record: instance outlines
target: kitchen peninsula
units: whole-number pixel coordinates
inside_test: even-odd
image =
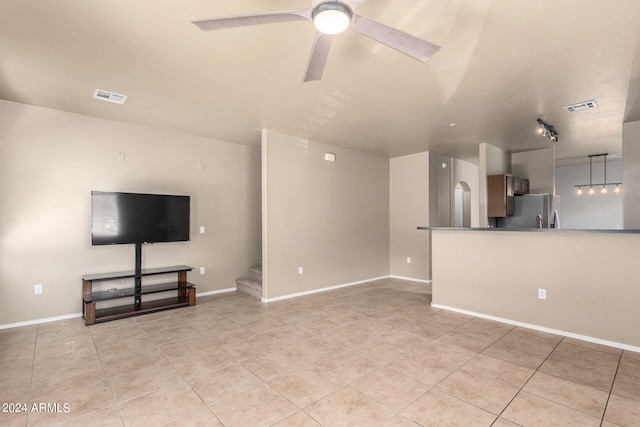
[[[437,307],[565,335],[640,352],[640,279],[640,230],[586,230],[417,227],[431,234],[432,306]]]

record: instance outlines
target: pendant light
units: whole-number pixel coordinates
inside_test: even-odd
[[[607,193],[607,189],[606,184],[607,186],[606,171],[606,156],[604,156],[604,182],[601,189],[601,193],[602,195],[606,195]]]
[[[583,195],[583,191],[582,187],[588,187],[587,195],[595,195],[596,193],[594,186],[601,186],[600,194],[604,196],[608,194],[608,185],[615,185],[613,193],[617,195],[621,193],[622,182],[614,182],[608,183],[606,175],[607,173],[606,158],[607,160],[608,153],[604,153],[602,154],[588,155],[589,161],[589,184],[578,184],[573,186],[577,188],[576,194],[579,196]],[[595,157],[604,157],[604,182],[600,184],[594,184],[592,180],[592,159]]]

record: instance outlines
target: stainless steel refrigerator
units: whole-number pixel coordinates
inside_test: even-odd
[[[545,193],[529,194],[514,197],[514,215],[497,219],[497,228],[559,228],[559,216],[558,211],[559,207],[560,197]]]

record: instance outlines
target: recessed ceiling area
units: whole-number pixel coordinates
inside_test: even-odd
[[[424,64],[350,30],[334,36],[321,81],[301,81],[316,29],[306,20],[203,32],[192,21],[220,16],[288,9],[307,9],[318,0],[153,1],[95,0],[43,2],[39,0],[5,0],[0,3],[0,99],[203,136],[241,144],[259,144],[262,128],[389,157],[429,151],[477,162],[479,143],[488,143],[513,152],[556,146],[556,159],[585,158],[592,153],[620,153],[623,122],[640,120],[640,2],[629,0],[607,2],[576,0],[523,2],[511,0],[368,0],[357,9],[357,13],[436,44],[442,48]],[[92,99],[96,89],[128,95],[124,106]],[[553,124],[559,135],[557,144],[536,134],[537,118]],[[598,107],[569,113],[563,107],[594,99]]]

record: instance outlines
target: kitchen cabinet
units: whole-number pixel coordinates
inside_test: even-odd
[[[528,179],[518,177],[508,174],[494,175],[487,177],[487,197],[488,217],[501,217],[512,216],[514,212],[514,199],[515,195],[529,194],[529,183]]]
[[[514,195],[518,195],[527,194],[529,193],[529,181],[530,180],[522,178],[513,176],[513,189]]]

